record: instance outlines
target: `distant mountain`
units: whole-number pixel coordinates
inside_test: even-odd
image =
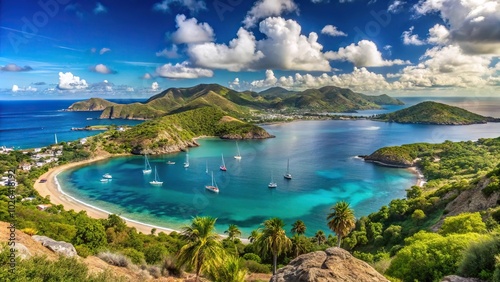
[[[98,98],[90,98],[89,100],[81,101],[74,103],[68,107],[67,111],[102,111],[106,108],[112,106],[117,105],[116,103],[110,102],[104,99]]]
[[[100,118],[152,119],[161,116],[209,106],[217,108],[232,116],[239,117],[245,117],[256,111],[275,110],[282,110],[308,112],[345,112],[369,109],[377,109],[386,104],[402,104],[402,102],[386,95],[372,96],[356,93],[348,89],[330,86],[317,89],[310,89],[300,92],[291,91],[278,87],[271,88],[259,93],[249,91],[239,92],[217,84],[201,84],[193,87],[183,88],[170,88],[152,97],[145,102],[125,105],[110,103],[106,108],[101,100],[99,109],[103,110]],[[90,108],[91,100],[75,103],[72,107]]]
[[[277,97],[290,96],[299,92],[295,91],[291,91],[281,87],[273,87],[268,89],[267,89],[258,93],[260,95],[266,97]]]
[[[427,101],[392,113],[378,115],[375,120],[389,121],[387,122],[410,123],[428,124],[449,125],[459,125],[474,124],[499,121],[498,120],[490,117],[486,117],[473,113],[461,108],[431,101]]]

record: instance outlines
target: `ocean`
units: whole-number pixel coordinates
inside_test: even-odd
[[[405,197],[407,189],[416,183],[416,176],[408,170],[387,168],[364,162],[355,156],[369,154],[381,147],[420,142],[438,143],[447,140],[458,141],[500,136],[500,123],[460,126],[411,125],[358,120],[354,121],[301,121],[263,126],[277,138],[262,140],[251,140],[238,142],[242,157],[240,161],[233,158],[237,151],[235,141],[207,138],[199,140],[200,146],[189,150],[190,167],[186,169],[181,166],[187,155],[183,152],[167,155],[150,157],[151,165],[157,168],[160,179],[165,183],[159,188],[149,184],[155,174],[143,175],[144,160],[142,156],[117,157],[61,173],[57,178],[65,192],[89,204],[134,220],[168,228],[179,229],[190,222],[193,216],[206,215],[217,217],[217,231],[222,234],[229,224],[237,224],[246,236],[268,218],[279,217],[285,221],[287,231],[291,230],[291,224],[299,218],[307,225],[307,235],[311,236],[318,230],[328,231],[326,224],[326,216],[331,206],[341,200],[349,201],[357,217],[366,215],[389,203],[392,199]],[[96,134],[92,132],[73,132],[67,129],[108,122],[114,123],[131,121],[85,119],[97,117],[98,113],[58,111],[69,101],[58,101],[50,105],[16,101],[17,107],[26,109],[30,105],[29,111],[2,112],[0,116],[0,145],[14,146],[23,148],[45,146],[53,143],[54,132],[62,140],[73,140],[80,137],[76,134]],[[454,98],[434,99],[448,104],[459,103],[480,114],[494,116],[500,104],[500,99],[476,98],[470,101]],[[405,98],[406,106],[394,106],[382,111],[372,111],[361,113],[366,115],[396,110],[428,99],[424,98]],[[211,170],[220,190],[220,194],[213,194],[203,188],[211,182]],[[283,179],[287,164],[290,159],[290,170],[293,180]],[[99,181],[104,173],[113,174],[113,180],[106,183]],[[273,190],[267,187],[272,176],[279,186]],[[224,173],[218,169],[223,157],[228,170]],[[17,129],[15,125],[4,125],[15,121],[23,128]],[[25,134],[33,136],[32,140],[25,140]],[[175,165],[169,165],[166,161],[174,161]],[[5,132],[11,134],[8,138],[4,137]],[[29,118],[31,122],[20,122]]]

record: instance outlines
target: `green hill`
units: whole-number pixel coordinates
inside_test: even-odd
[[[170,88],[150,98],[145,102],[124,105],[108,102],[102,99],[95,98],[73,104],[72,108],[103,110],[101,118],[151,119],[165,115],[181,112],[207,106],[215,106],[233,116],[238,117],[248,117],[251,113],[256,111],[279,110],[307,112],[348,112],[357,110],[376,109],[385,104],[402,104],[402,102],[386,95],[372,96],[356,93],[350,90],[331,86],[318,89],[310,89],[300,92],[291,91],[278,87],[271,88],[259,93],[248,91],[239,92],[217,84],[201,84],[193,87],[183,88]],[[100,107],[90,106],[97,103]]]
[[[117,105],[116,103],[110,102],[104,99],[98,98],[90,98],[90,99],[83,101],[76,102],[69,106],[67,110],[70,111],[101,111],[111,106]]]
[[[229,116],[219,108],[213,107],[203,107],[179,113],[165,116],[148,121],[122,132],[117,131],[105,133],[103,136],[106,140],[104,149],[112,153],[116,153],[131,152],[135,154],[159,154],[179,151],[191,146],[197,146],[196,142],[192,139],[202,136],[216,136],[221,138],[234,139],[261,139],[273,137],[263,129],[255,125],[244,122]]]
[[[408,123],[433,124],[446,125],[460,125],[484,123],[491,121],[495,121],[495,119],[489,117],[485,117],[460,108],[440,103],[428,101],[391,113],[378,115],[375,119],[389,122]]]

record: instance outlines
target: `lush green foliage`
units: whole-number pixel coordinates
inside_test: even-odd
[[[464,277],[477,277],[486,280],[491,281],[496,269],[498,268],[495,257],[500,255],[500,239],[498,234],[495,235],[483,240],[473,243],[465,252],[464,257],[459,266],[458,271],[459,274]]]
[[[378,114],[377,119],[391,122],[410,123],[442,124],[463,124],[484,123],[488,121],[489,119],[480,115],[468,111],[460,108],[435,102],[428,101],[391,113],[379,115]]]
[[[263,224],[262,234],[257,237],[255,244],[260,253],[265,256],[271,253],[273,260],[273,274],[276,274],[277,260],[278,256],[282,253],[286,252],[291,248],[292,244],[291,240],[286,236],[286,232],[283,228],[285,224],[281,219],[277,218],[267,219]]]

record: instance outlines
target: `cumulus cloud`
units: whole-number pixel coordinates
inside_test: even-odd
[[[335,60],[348,61],[353,63],[357,67],[377,67],[410,64],[410,61],[404,61],[399,59],[393,60],[384,60],[381,53],[374,42],[367,40],[363,40],[354,45],[354,43],[344,48],[345,47],[340,48],[338,52],[330,51],[325,53],[325,55],[328,59]]]
[[[256,41],[254,35],[250,32],[242,28],[240,28],[237,33],[237,38],[230,40],[229,45],[223,44],[217,44],[212,42],[208,43],[190,45],[188,48],[188,53],[192,61],[198,66],[219,69],[226,69],[232,71],[238,71],[249,68],[251,64],[265,56],[260,52],[256,51]]]
[[[387,10],[389,12],[393,13],[397,13],[401,11],[403,7],[406,2],[401,0],[394,0],[389,6]]]
[[[213,77],[213,71],[208,69],[199,68],[191,67],[188,62],[181,62],[183,63],[178,63],[174,65],[170,63],[161,66],[156,69],[156,74],[161,77],[173,79],[192,79],[202,77]]]
[[[239,78],[235,78],[232,82],[229,82],[229,87],[232,89],[239,89],[240,87],[240,82]]]
[[[347,34],[339,30],[338,29],[338,28],[332,25],[326,25],[321,31],[322,34],[326,34],[334,37],[339,36],[347,36]]]
[[[15,72],[29,71],[33,70],[32,67],[28,66],[26,66],[22,67],[15,64],[8,64],[0,68],[2,71]]]
[[[151,74],[147,73],[146,73],[140,78],[147,80],[152,79],[152,78]]]
[[[107,48],[102,48],[99,52],[100,55],[102,55],[106,53],[111,51],[111,49]]]
[[[38,89],[34,87],[31,86],[25,87],[24,88],[14,84],[11,89],[12,92],[34,92],[38,91]]]
[[[449,42],[450,38],[450,34],[448,30],[445,26],[438,24],[436,24],[436,25],[429,29],[429,38],[427,39],[428,43],[438,45],[447,45]]]
[[[412,26],[408,31],[404,31],[402,34],[403,42],[405,45],[418,45],[416,46],[424,45],[426,42],[422,40],[421,40],[417,34],[413,34],[414,26]]]
[[[261,80],[256,80],[249,83],[251,89],[257,91],[271,87],[279,86],[291,89],[295,89],[302,90],[310,88],[318,88],[326,86],[334,86],[351,89],[355,91],[381,91],[401,89],[402,85],[399,83],[391,83],[387,82],[383,75],[374,73],[369,71],[365,68],[357,68],[355,67],[352,73],[341,74],[337,75],[329,75],[325,73],[318,76],[316,76],[309,74],[301,74],[297,73],[292,76],[287,76],[275,77],[273,70],[267,70],[265,79]]]
[[[19,90],[19,89],[18,85],[13,85],[11,91],[14,92],[18,92]]]
[[[214,33],[212,27],[207,23],[198,23],[197,19],[193,18],[187,19],[185,15],[181,14],[176,16],[176,25],[178,29],[172,34],[172,39],[174,43],[178,44],[187,43],[185,44],[194,43],[198,43],[209,42],[213,41],[214,37]]]
[[[416,66],[409,66],[403,69],[400,76],[399,81],[412,84],[411,85],[422,87],[434,87],[436,86],[447,87],[453,86],[458,87],[478,87],[486,85],[488,77],[494,74],[494,69],[489,67],[491,60],[484,56],[465,54],[459,45],[450,45],[442,47],[439,46],[428,49],[422,58],[422,62]]]
[[[62,73],[64,72],[59,72],[59,82],[57,87],[61,90],[65,90],[84,89],[88,87],[88,86],[87,82],[83,79],[79,79],[81,78],[77,76],[75,76],[70,72]]]
[[[208,68],[226,69],[232,71],[267,69],[329,71],[331,68],[328,61],[322,52],[323,46],[317,42],[318,36],[316,33],[312,32],[307,36],[301,34],[301,26],[296,22],[292,20],[286,20],[280,17],[269,17],[262,21],[259,25],[260,32],[265,35],[264,39],[257,41],[252,33],[243,28],[238,29],[237,38],[230,41],[228,45],[224,44],[209,43],[188,45],[188,54],[195,65]]]
[[[417,16],[433,13],[438,13],[446,24],[449,32],[449,39],[452,44],[458,44],[464,52],[475,54],[487,54],[500,55],[500,5],[498,0],[466,0],[462,1],[450,0],[421,0],[413,7]]]
[[[159,90],[159,86],[158,82],[153,82],[151,86],[151,90],[153,91],[157,91]]]
[[[97,1],[96,6],[93,11],[96,15],[98,14],[107,13],[107,11],[108,11],[106,7],[99,2],[98,3]]]
[[[298,7],[293,0],[260,0],[255,3],[251,9],[247,14],[243,22],[244,26],[248,28],[255,26],[259,20],[269,17],[274,16],[279,16],[283,13],[287,13],[296,11],[298,13]]]
[[[90,69],[91,71],[103,74],[112,74],[117,72],[113,70],[106,66],[107,65],[101,64],[97,64],[97,65],[90,67]]]
[[[156,52],[156,56],[158,57],[173,58],[177,58],[181,55],[179,54],[178,53],[178,48],[174,43],[170,49],[166,48],[159,52]]]
[[[113,90],[114,84],[109,82],[108,80],[104,80],[101,82],[94,83],[89,85],[88,89],[94,91],[99,91],[112,92]]]
[[[155,3],[153,6],[153,10],[163,12],[169,12],[172,5],[173,6],[179,6],[187,8],[192,13],[197,13],[197,12],[202,10],[206,10],[207,8],[204,1],[200,0],[164,0],[161,2]]]

